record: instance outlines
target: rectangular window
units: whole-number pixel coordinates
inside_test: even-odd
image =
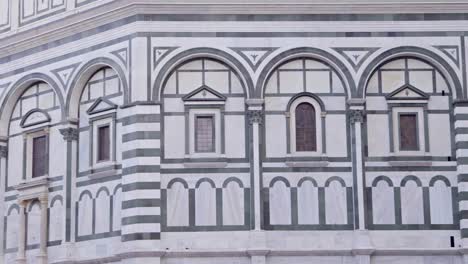
[[[33,147],[32,145],[33,150],[32,171],[32,176],[33,178],[43,176],[47,174],[47,167],[48,169],[47,162],[48,162],[47,137],[45,136],[39,136],[41,137],[37,137],[33,138]]]
[[[400,150],[405,151],[415,151],[419,150],[418,138],[417,113],[403,113],[399,115],[399,130],[400,146]]]
[[[98,134],[97,136],[98,140],[97,148],[98,146],[97,155],[97,160],[98,162],[111,160],[110,159],[110,127],[111,126],[107,125],[106,126],[102,126],[98,128]]]
[[[214,147],[215,141],[214,120],[214,116],[196,116],[195,125],[195,146],[196,152],[215,152],[215,145]]]

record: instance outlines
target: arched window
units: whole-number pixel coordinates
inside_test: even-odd
[[[295,112],[296,144],[296,151],[317,151],[316,125],[315,110],[311,104],[305,102],[301,103],[296,107]]]

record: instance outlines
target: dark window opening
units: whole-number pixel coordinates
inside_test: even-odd
[[[98,128],[98,145],[97,143],[98,151],[97,159],[100,163],[102,161],[106,161],[110,160],[110,129],[109,125],[105,125],[107,126],[102,126]]]
[[[32,170],[32,176],[33,178],[43,176],[47,174],[48,166],[47,162],[48,162],[47,136],[39,136],[41,137],[37,137],[33,138],[33,144],[32,149],[33,147],[32,153],[33,151]]]
[[[297,106],[295,113],[295,117],[296,139],[296,151],[317,151],[316,127],[316,123],[315,110],[311,104],[307,103],[302,103]]]
[[[419,150],[418,141],[418,131],[417,120],[417,116],[415,113],[405,114],[399,114],[399,128],[400,146],[400,150],[407,151],[415,151]]]
[[[195,148],[196,152],[215,152],[215,141],[214,120],[214,116],[196,116],[195,125]]]

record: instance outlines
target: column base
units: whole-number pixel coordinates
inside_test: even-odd
[[[370,264],[370,258],[375,249],[370,238],[369,232],[365,230],[355,230],[354,232],[354,236],[353,247],[352,252],[354,256],[356,264]]]
[[[251,264],[265,264],[266,262],[266,256],[251,256]]]
[[[21,258],[17,258],[15,261],[16,264],[26,264],[26,258],[24,257],[19,257]]]
[[[48,258],[46,254],[43,254],[36,256],[36,260],[37,262],[35,263],[40,264],[47,264],[48,262]]]

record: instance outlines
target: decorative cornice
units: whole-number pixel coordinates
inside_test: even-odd
[[[250,124],[257,123],[260,125],[264,124],[263,123],[263,111],[261,110],[248,110],[247,113],[248,119]]]
[[[365,116],[365,111],[363,110],[349,110],[348,114],[349,116],[349,120],[351,124],[353,124],[357,122],[362,123],[364,122]]]
[[[171,2],[159,0],[116,0],[102,5],[97,5],[92,8],[84,7],[54,16],[17,29],[12,30],[0,35],[0,47],[5,50],[5,55],[28,48],[32,45],[42,45],[44,40],[54,41],[74,34],[123,19],[127,19],[131,16],[142,15],[162,15],[168,22],[171,15],[208,15],[221,15],[227,17],[231,15],[247,15],[251,17],[257,15],[265,17],[273,15],[289,15],[294,18],[297,14],[310,15],[318,15],[313,21],[327,21],[332,20],[343,21],[340,17],[353,17],[366,16],[361,21],[413,21],[466,20],[465,15],[468,11],[468,3],[463,0],[442,1],[438,0],[427,0],[423,3],[411,1],[392,0],[380,1],[337,1],[286,1],[273,0],[269,1],[256,1],[252,2],[244,1],[209,1],[188,3],[184,1]],[[448,19],[440,18],[436,15],[445,15]],[[452,12],[455,16],[450,16]]]
[[[69,127],[70,128],[64,128],[59,130],[60,132],[63,136],[64,140],[69,141],[79,140],[78,139],[78,134],[79,136],[78,129]]]

